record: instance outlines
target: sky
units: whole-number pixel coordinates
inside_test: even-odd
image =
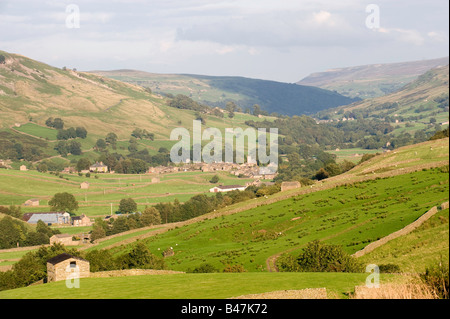
[[[175,73],[226,76],[239,76],[294,83],[312,73],[336,68],[369,64],[402,62],[436,58],[448,56],[449,36],[449,0],[367,0],[343,0],[339,1],[321,0],[132,0],[108,0],[92,1],[78,0],[60,1],[0,0],[0,50],[21,54],[36,60],[58,67],[76,68],[81,71],[127,69],[133,69],[156,73]]]

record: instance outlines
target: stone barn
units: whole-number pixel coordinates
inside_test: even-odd
[[[79,243],[79,241],[73,241],[73,236],[69,234],[57,234],[50,237],[50,245],[52,245],[55,243],[59,243],[68,246],[78,245]]]
[[[80,188],[83,189],[89,189],[90,184],[87,182],[83,182],[80,184]]]
[[[89,261],[79,257],[64,253],[52,258],[47,261],[47,282],[61,281],[69,278],[73,278],[73,274],[76,270],[79,274],[79,278],[83,278],[90,277],[90,266]]]
[[[292,189],[300,188],[301,186],[300,182],[296,181],[292,182],[282,182],[281,187],[281,191],[284,191]]]

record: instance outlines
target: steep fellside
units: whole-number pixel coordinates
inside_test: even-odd
[[[314,73],[296,83],[302,85],[308,85],[336,91],[343,95],[351,97],[372,98],[394,92],[415,79],[420,75],[433,68],[445,65],[449,63],[449,58],[446,57],[437,59],[398,63],[364,65],[360,66],[332,69],[324,72]]]
[[[358,99],[349,98],[328,90],[300,85],[241,77],[225,76],[212,76],[177,74],[157,74],[131,70],[117,70],[113,71],[92,71],[93,73],[119,80],[148,87],[154,92],[186,95],[197,101],[210,105],[224,107],[228,101],[235,101],[242,109],[251,108],[256,104],[269,113],[275,112],[281,114],[290,116],[294,115],[311,114],[321,110],[351,103]]]

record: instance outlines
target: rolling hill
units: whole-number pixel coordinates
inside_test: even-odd
[[[354,102],[355,100],[327,90],[305,86],[271,81],[229,76],[213,76],[178,74],[157,74],[131,70],[116,70],[112,71],[91,71],[92,73],[122,81],[147,87],[156,93],[184,94],[199,102],[214,106],[225,107],[227,101],[234,101],[244,110],[248,108],[252,109],[254,104],[260,105],[262,109],[270,113],[274,112],[289,116],[315,113],[320,110],[347,104]]]
[[[161,250],[173,246],[176,255],[164,258],[169,269],[186,270],[208,263],[220,269],[227,264],[243,266],[248,272],[237,274],[214,273],[206,274],[175,274],[81,279],[83,289],[72,292],[65,288],[64,282],[40,285],[0,292],[0,298],[220,298],[227,298],[247,294],[275,291],[325,287],[329,298],[344,298],[358,285],[363,285],[368,274],[360,273],[286,273],[268,271],[275,265],[281,267],[280,256],[295,256],[305,244],[315,239],[334,244],[340,244],[349,252],[355,252],[371,242],[404,227],[415,220],[430,208],[448,200],[448,138],[405,147],[375,157],[344,174],[318,183],[312,187],[308,186],[233,205],[190,221],[158,226],[160,231],[148,230],[148,236],[139,236],[139,243],[145,243],[154,254],[161,255]],[[437,243],[422,229],[418,229],[427,239],[422,245],[416,235],[405,237],[400,252],[408,250],[408,245],[415,245],[416,251],[437,247]],[[110,251],[116,254],[129,251],[137,242],[124,242],[121,246],[119,241]],[[392,262],[385,254],[371,255],[364,261],[375,263]],[[401,269],[408,269],[415,260],[414,254],[401,260]],[[448,221],[437,224],[435,229],[448,234]],[[434,224],[443,216],[448,216],[448,211],[441,211],[429,222]],[[382,280],[404,280],[404,276],[382,275]],[[434,261],[436,256],[428,253],[427,262]]]
[[[448,104],[449,88],[449,65],[445,65],[430,70],[419,76],[418,78],[397,91],[383,96],[368,99],[345,106],[327,110],[315,114],[316,118],[325,122],[336,122],[349,119],[373,119],[390,123],[396,127],[393,134],[407,132],[414,135],[415,131],[434,131],[436,123],[443,126],[448,125],[449,120],[448,115],[449,108]]]
[[[355,97],[359,97],[363,99],[376,97],[385,95],[398,90],[424,73],[433,68],[449,64],[449,57],[436,59],[398,63],[382,64],[375,64],[333,69],[323,72],[313,73],[296,83],[300,85],[304,85],[313,86],[336,91],[344,96]]]
[[[110,131],[117,135],[117,149],[107,148],[113,153],[128,154],[129,140],[134,129],[145,130],[153,134],[154,140],[138,140],[138,151],[146,150],[152,155],[157,155],[160,148],[170,149],[175,142],[170,140],[170,133],[174,128],[184,127],[192,131],[192,121],[198,117],[197,111],[189,109],[182,109],[168,106],[168,99],[149,92],[146,88],[97,75],[63,68],[57,68],[21,55],[0,51],[0,55],[5,56],[4,63],[0,64],[0,159],[12,158],[6,149],[10,149],[14,152],[14,145],[27,150],[29,161],[35,162],[44,158],[51,158],[59,162],[77,161],[80,155],[70,155],[62,159],[54,148],[58,144],[57,129],[46,126],[46,120],[51,117],[64,119],[64,129],[82,127],[87,130],[87,138],[77,140],[81,145],[83,156],[95,161],[101,153],[94,149],[97,139],[104,139]],[[247,128],[245,121],[252,119],[256,121],[263,120],[251,115],[237,112],[233,118],[208,114],[201,114],[205,123],[203,127],[212,127],[222,129],[229,127],[238,127]]]
[[[420,169],[435,166],[448,165],[448,138],[403,148],[391,153],[380,155],[346,173],[317,184],[312,188],[307,186],[300,189],[283,192],[261,199],[236,205],[214,213],[209,214],[188,223],[173,225],[170,231],[148,238],[145,242],[154,254],[158,254],[158,249],[164,250],[168,247],[175,247],[175,256],[166,259],[170,269],[183,271],[197,267],[203,263],[209,263],[220,269],[229,264],[239,264],[249,271],[267,271],[269,257],[283,253],[298,252],[307,242],[318,239],[331,243],[342,245],[347,252],[353,253],[375,240],[402,228],[416,219],[433,206],[438,205],[448,200],[448,173],[439,169]],[[125,246],[112,250],[117,253],[130,248]]]

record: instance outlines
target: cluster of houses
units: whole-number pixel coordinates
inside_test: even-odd
[[[6,160],[0,159],[0,168],[4,168],[11,169],[13,168],[11,166],[12,162],[11,160]]]
[[[63,212],[41,212],[25,213],[22,219],[26,222],[30,224],[36,224],[41,221],[48,225],[75,226],[73,227],[87,226],[91,226],[93,223],[90,218],[83,214],[80,216],[70,216],[70,214],[66,212],[62,211]]]
[[[179,172],[197,171],[206,172],[228,172],[236,176],[247,178],[261,179],[270,180],[276,177],[276,173],[274,173],[269,170],[265,171],[267,172],[262,171],[258,165],[250,163],[246,163],[240,164],[225,162],[216,162],[212,163],[186,163],[181,166],[170,166],[168,167],[164,166],[150,167],[147,173],[150,174],[159,174]]]

